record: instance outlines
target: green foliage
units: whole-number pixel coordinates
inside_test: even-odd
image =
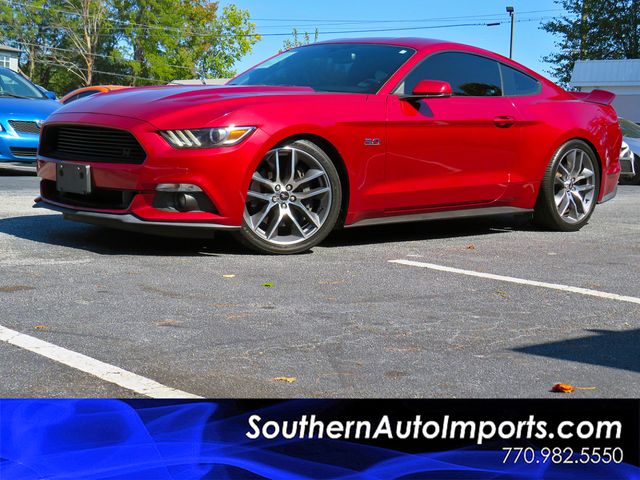
[[[553,65],[551,73],[565,86],[569,83],[575,60],[640,58],[640,0],[556,0],[566,11],[565,15],[544,24],[543,29],[560,37],[556,45],[560,50],[545,57],[545,61]]]
[[[217,1],[202,0],[1,0],[0,5],[0,42],[19,48],[24,52],[20,62],[21,69],[35,82],[61,94],[78,87],[93,84],[115,84],[136,85],[166,83],[172,80],[199,77],[232,77],[234,63],[248,52],[260,38],[250,20],[249,12],[230,5],[219,11]]]
[[[317,42],[319,35],[319,31],[317,28],[315,29],[313,42],[311,41],[311,37],[308,32],[304,32],[302,38],[300,38],[297,29],[294,28],[292,32],[292,39],[286,39],[283,43],[283,50],[286,50],[304,45]]]

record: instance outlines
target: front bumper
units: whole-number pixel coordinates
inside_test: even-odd
[[[634,154],[624,158],[620,158],[621,172],[621,177],[632,177],[640,173],[636,171],[636,165],[640,165],[640,157]]]
[[[33,166],[36,159],[36,152],[38,145],[39,139],[38,135],[19,133],[10,133],[3,130],[0,134],[0,163],[23,164]]]
[[[206,223],[155,222],[142,220],[131,214],[112,214],[100,212],[79,210],[63,206],[38,197],[35,201],[33,208],[43,208],[63,213],[65,219],[101,226],[142,233],[174,237],[201,238],[211,238],[216,231],[237,231],[239,227]]]
[[[87,164],[91,166],[91,183],[95,196],[86,198],[58,195],[55,187],[57,166],[62,161],[40,155],[37,162],[38,173],[41,178],[41,196],[43,205],[66,209],[63,213],[71,219],[111,225],[115,227],[148,231],[159,229],[171,231],[174,236],[187,225],[192,225],[194,230],[238,229],[242,223],[246,193],[255,167],[265,153],[266,133],[258,129],[246,140],[237,146],[214,149],[174,149],[158,134],[158,128],[144,121],[126,117],[98,114],[55,114],[48,124],[83,124],[125,130],[134,135],[146,153],[146,158],[143,163],[107,163],[87,161],[67,161],[63,163]],[[212,205],[211,209],[182,212],[159,207],[157,186],[168,183],[189,184],[199,187]]]

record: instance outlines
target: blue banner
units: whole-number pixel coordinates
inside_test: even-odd
[[[483,423],[477,422],[478,414],[467,411],[474,401],[466,401],[460,409],[449,399],[449,413],[443,415],[444,404],[431,401],[297,400],[288,401],[238,400],[199,401],[87,399],[0,399],[0,476],[1,480],[72,479],[156,479],[160,480],[205,479],[466,479],[640,479],[640,469],[625,460],[637,461],[637,430],[632,403],[618,409],[627,431],[622,438],[613,438],[608,447],[598,447],[591,441],[586,448],[569,440],[566,447],[543,447],[535,441],[539,419],[524,415],[520,424],[505,411],[505,420],[491,425],[494,413],[488,413]],[[565,425],[564,435],[590,430],[588,425],[575,423],[579,429]],[[572,410],[581,410],[582,403],[561,402]],[[595,448],[618,448],[617,453],[606,456],[604,450]],[[530,410],[540,415],[539,401]],[[591,415],[593,404],[582,410]],[[478,411],[483,410],[483,401],[477,401]],[[545,417],[547,428],[555,422]],[[457,418],[464,418],[464,425],[455,423]],[[526,409],[526,403],[520,403],[517,409]],[[457,447],[443,450],[449,444]],[[517,433],[512,425],[521,427]]]

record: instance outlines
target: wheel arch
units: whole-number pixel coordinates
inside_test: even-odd
[[[590,139],[585,136],[577,136],[566,141],[578,140],[583,141],[590,148],[596,159],[598,168],[599,168],[600,180],[602,180],[602,174],[604,169],[603,160],[596,146]]]
[[[600,183],[599,188],[598,201],[602,195],[602,188],[604,180],[604,164],[603,159],[596,145],[586,132],[578,131],[573,131],[561,137],[558,141],[554,143],[546,158],[552,159],[556,152],[567,143],[576,140],[581,141],[587,145],[595,157],[599,175]],[[540,184],[538,187],[536,194],[536,199],[540,196]],[[545,169],[548,164],[545,164]]]

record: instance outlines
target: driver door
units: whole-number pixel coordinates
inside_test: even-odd
[[[410,73],[387,102],[387,152],[386,177],[389,184],[388,210],[407,213],[438,207],[489,204],[498,199],[505,191],[509,182],[509,174],[516,158],[519,140],[518,113],[509,97],[503,97],[498,63],[491,58],[460,52],[446,52],[429,56]],[[451,83],[453,96],[408,101],[400,98],[399,94],[410,93],[420,80],[439,80]]]

